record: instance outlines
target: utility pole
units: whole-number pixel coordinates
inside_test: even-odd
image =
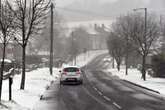
[[[143,45],[145,45],[145,49],[147,49],[147,43],[146,45],[147,35],[147,8],[144,8],[145,12],[145,31],[144,40],[145,44]],[[143,67],[144,66],[142,70],[142,76],[145,81],[146,79],[146,69],[145,71],[146,67],[146,60],[143,60],[143,65],[144,63]],[[146,57],[147,55],[146,51],[145,53],[144,51],[144,56],[142,57]]]
[[[147,8],[136,8],[138,9],[134,9],[134,11],[140,10],[144,10],[145,14],[144,17],[145,15],[144,20],[145,20],[144,23],[145,21],[144,28],[144,48],[146,51],[147,47],[147,43],[146,45],[147,37]],[[142,53],[145,55],[143,55],[143,59],[142,66],[143,64],[142,71],[142,77],[145,81],[146,79],[146,69],[145,71],[146,67],[146,59],[145,59],[147,55],[147,53],[146,52]]]
[[[129,49],[128,44],[128,36],[126,36],[126,55],[125,60],[126,68],[125,75],[128,75],[128,47]]]
[[[51,22],[50,26],[51,24],[50,28],[51,26],[50,33],[50,68],[49,68],[51,76],[53,73],[53,54],[54,56],[53,51],[53,39],[54,41],[53,34],[53,10],[54,6],[52,2],[51,5]]]
[[[144,39],[146,42],[147,30],[147,8],[144,8],[145,12],[145,39]]]
[[[0,1],[0,15],[1,13],[1,0]]]
[[[0,101],[1,103],[2,91],[2,87],[3,79],[3,75],[0,70]],[[1,11],[2,13],[1,8],[1,0],[0,1],[0,20],[2,20],[1,17],[2,19],[1,15]],[[1,67],[2,65],[3,64],[0,65]]]

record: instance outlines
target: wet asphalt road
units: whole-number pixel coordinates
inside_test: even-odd
[[[102,60],[108,55],[106,54],[97,57],[86,66],[82,68],[84,71],[84,84],[82,85],[59,85],[59,82],[57,82],[53,83],[49,89],[45,93],[42,100],[35,104],[34,110],[165,110],[165,102],[162,98],[157,95],[156,95],[150,91],[140,88],[121,80],[115,76],[111,76],[111,73],[104,72],[103,70],[109,67],[110,67],[108,63],[106,63]]]

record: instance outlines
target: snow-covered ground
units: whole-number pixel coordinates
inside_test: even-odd
[[[117,69],[112,69],[110,66],[109,69],[105,70],[111,73],[113,74],[111,75],[117,76],[121,79],[123,79],[139,85],[153,90],[156,91],[158,91],[161,95],[165,97],[165,78],[154,78],[150,76],[147,73],[146,77],[146,81],[144,81],[142,80],[140,71],[134,68],[131,69],[130,67],[128,70],[128,75],[125,75],[125,70],[124,65],[119,72]]]
[[[0,110],[28,110],[32,109],[32,108],[37,101],[39,101],[40,97],[40,95],[42,95],[46,89],[46,87],[50,85],[51,81],[57,81],[59,74],[58,69],[54,68],[53,71],[53,75],[52,77],[49,73],[49,68],[42,68],[29,72],[26,73],[26,81],[25,90],[21,90],[19,89],[21,80],[21,75],[18,75],[14,76],[12,88],[12,97],[13,101],[8,101],[8,80],[3,81],[2,101],[2,104],[0,106]]]
[[[2,104],[0,104],[0,110],[32,110],[37,101],[39,101],[40,97],[44,92],[48,86],[49,86],[52,81],[58,81],[59,79],[59,69],[55,68],[53,70],[53,75],[52,77],[49,73],[49,68],[39,68],[39,69],[29,72],[26,73],[26,81],[25,90],[20,90],[21,75],[18,75],[14,76],[12,88],[12,99],[13,99],[12,101],[8,101],[8,80],[4,80],[3,82],[2,99]],[[107,52],[106,50],[99,50],[97,51],[92,51],[88,52],[85,54],[80,54],[77,58],[77,65],[81,67],[88,63],[90,61],[97,56],[104,53],[108,53]],[[71,61],[69,65],[73,65]]]
[[[18,75],[14,76],[13,85],[13,101],[8,101],[8,80],[3,81],[2,101],[2,103],[0,106],[0,110],[31,110],[36,103],[38,100],[39,102],[40,97],[44,92],[45,91],[47,86],[50,85],[51,81],[58,81],[59,77],[59,69],[55,68],[54,68],[52,77],[49,73],[49,68],[41,68],[30,72],[28,72],[26,74],[26,81],[25,90],[21,90],[19,89],[20,85],[21,75]],[[109,69],[105,70],[108,73],[109,72],[113,73],[111,74],[120,77],[118,78],[124,79],[143,86],[160,92],[164,97],[165,95],[165,79],[161,78],[153,78],[148,75],[147,76],[147,81],[143,81],[141,78],[141,73],[136,69],[129,69],[127,77],[125,74],[125,69],[122,67],[120,72],[117,71],[117,69],[112,69],[110,66]],[[89,62],[97,56],[106,53],[108,53],[108,51],[104,50],[101,51],[99,50],[97,51],[91,51],[85,54],[80,54],[77,58],[77,65],[81,67],[88,63]],[[110,58],[106,58],[102,60],[105,61],[111,61]],[[73,64],[71,61],[69,65],[71,65]]]

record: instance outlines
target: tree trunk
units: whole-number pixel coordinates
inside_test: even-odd
[[[125,75],[128,75],[128,54],[127,54],[125,59],[125,63],[126,67]]]
[[[120,63],[118,61],[117,66],[118,71],[120,71]]]
[[[113,57],[112,59],[112,68],[114,69],[115,68],[114,59]]]
[[[2,91],[3,77],[4,63],[6,51],[6,44],[4,42],[3,47],[3,53],[1,66],[0,71],[0,103],[1,101]]]
[[[25,75],[26,77],[25,71],[26,67],[25,69],[26,59],[26,46],[25,45],[21,48],[23,49],[22,52],[22,76],[20,89],[24,90],[25,86],[25,77],[26,79]]]
[[[145,82],[146,79],[146,55],[144,53],[142,60],[142,77]]]
[[[128,44],[128,36],[126,36],[126,53],[125,62],[126,68],[125,75],[128,75],[128,47],[129,49]]]

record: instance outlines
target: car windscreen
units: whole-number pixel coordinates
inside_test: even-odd
[[[64,71],[67,72],[74,72],[79,71],[79,69],[74,67],[70,67],[68,68],[64,68]]]

